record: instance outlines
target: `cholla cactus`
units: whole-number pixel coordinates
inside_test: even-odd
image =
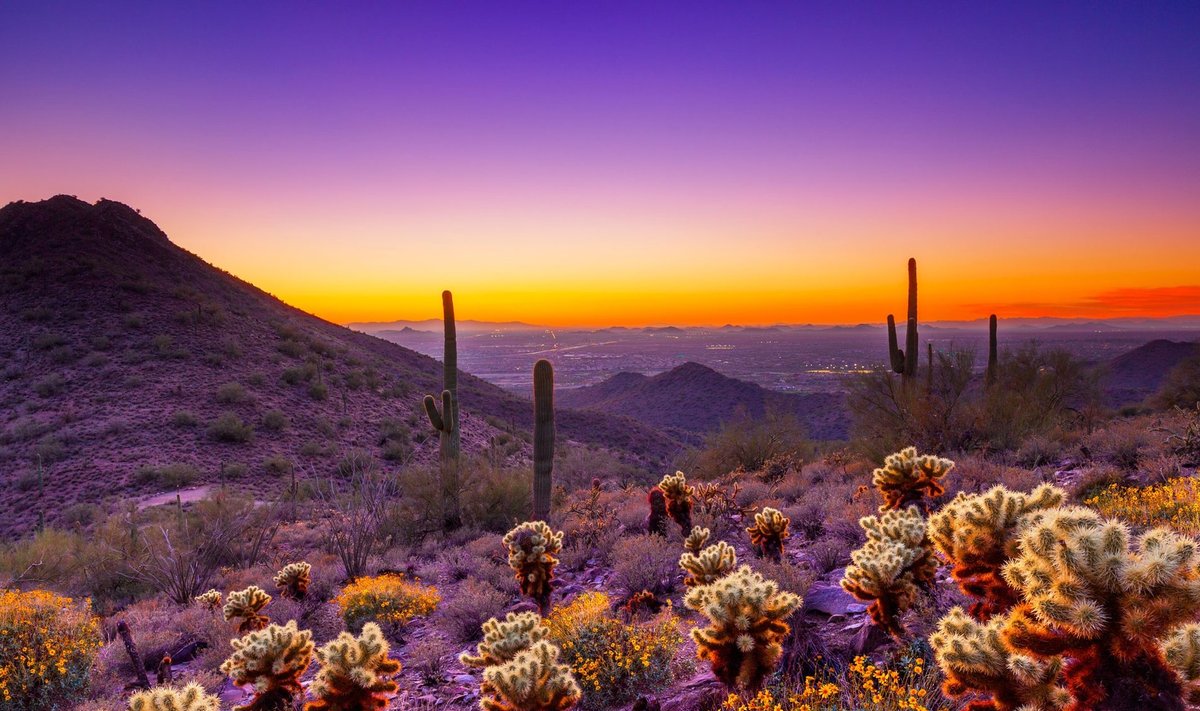
[[[799,596],[780,590],[775,582],[767,580],[747,566],[743,567],[711,584],[692,588],[685,597],[684,605],[706,616],[711,624],[707,627],[690,631],[698,647],[698,657],[708,660],[715,676],[733,691],[742,686],[748,690],[757,690],[777,664],[782,653],[781,643],[791,630],[785,620],[799,608],[802,601]]]
[[[782,558],[785,540],[791,536],[788,530],[790,520],[779,511],[770,507],[765,507],[762,511],[755,515],[754,524],[746,529],[752,544],[760,555],[775,562],[780,562]]]
[[[658,487],[652,487],[648,493],[647,500],[649,511],[646,521],[647,532],[654,535],[665,536],[667,532],[667,520],[668,520],[666,499],[662,490]]]
[[[274,576],[273,581],[279,590],[282,597],[297,600],[304,600],[311,581],[311,567],[309,563],[303,561],[288,564]]]
[[[477,646],[476,656],[465,652],[459,656],[460,662],[469,667],[482,668],[505,664],[537,642],[546,638],[550,632],[541,617],[531,612],[515,613],[510,612],[503,621],[493,617],[481,625],[485,637]]]
[[[873,473],[873,483],[883,496],[884,502],[879,512],[901,509],[911,504],[916,504],[924,511],[928,510],[927,500],[942,495],[945,490],[940,481],[955,465],[953,461],[931,455],[918,455],[915,447],[909,447],[886,457],[884,467],[875,469]]]
[[[699,554],[701,550],[705,547],[711,535],[710,529],[694,526],[684,541],[684,547],[686,551],[694,555]]]
[[[547,640],[539,640],[504,664],[487,667],[483,673],[481,708],[485,711],[562,711],[572,707],[581,699],[581,691],[568,666],[558,662],[559,649]]]
[[[314,647],[309,630],[298,630],[294,620],[283,626],[273,624],[264,629],[231,641],[234,652],[219,668],[238,686],[251,686],[256,696],[249,704],[235,707],[233,711],[290,711],[298,697],[303,695],[300,678],[310,664]]]
[[[969,691],[981,691],[991,695],[991,701],[977,701],[969,707],[974,711],[1048,711],[1064,708],[1071,700],[1070,694],[1062,685],[1063,662],[1059,657],[1042,658],[1013,652],[1003,640],[1004,619],[998,617],[987,623],[980,623],[970,617],[960,608],[955,607],[941,620],[935,633],[929,637],[937,661],[945,674],[944,690],[949,696],[957,697]]]
[[[222,607],[223,599],[222,594],[215,589],[211,589],[193,599],[209,612],[213,612]]]
[[[1200,703],[1200,625],[1193,623],[1179,627],[1159,645],[1167,663],[1178,675],[1184,684],[1188,701],[1194,705]]]
[[[543,616],[548,610],[555,564],[559,561],[554,557],[561,551],[563,532],[554,532],[544,521],[524,522],[505,535],[502,542],[509,548],[509,565],[514,571],[522,592],[536,601]]]
[[[898,617],[913,604],[922,590],[929,589],[939,566],[925,533],[926,523],[914,506],[903,510],[886,512],[879,516],[864,517],[859,523],[867,535],[867,542],[852,554],[852,565],[848,566],[840,585],[859,600],[870,603],[868,610],[873,622],[898,638],[904,633]]]
[[[258,587],[253,585],[243,590],[229,593],[223,609],[223,613],[225,620],[241,619],[237,631],[242,634],[253,631],[264,629],[270,622],[269,618],[259,612],[273,599],[270,595]]]
[[[1049,484],[1043,484],[1030,493],[1014,492],[1000,485],[982,494],[960,494],[929,519],[927,534],[934,546],[953,566],[952,575],[964,593],[977,599],[969,611],[977,620],[988,620],[992,615],[1003,613],[1018,601],[1017,595],[1002,578],[1001,570],[1005,562],[1017,554],[1017,540],[1021,525],[1027,514],[1060,506],[1066,498],[1064,491]]]
[[[400,663],[388,657],[389,646],[377,624],[368,621],[357,639],[345,631],[334,640],[316,650],[316,657],[321,668],[309,689],[316,700],[305,705],[305,711],[380,711],[388,706],[388,698],[397,691],[399,685],[392,679],[401,669]]]
[[[220,702],[217,697],[207,693],[203,687],[196,683],[190,683],[182,689],[162,686],[133,694],[128,701],[128,711],[220,711]]]
[[[737,558],[736,553],[732,546],[723,541],[717,543],[706,548],[698,554],[685,553],[680,557],[679,565],[687,574],[684,581],[689,588],[710,584],[732,572],[737,566]]]
[[[693,489],[687,484],[686,477],[683,472],[677,471],[675,475],[665,475],[658,486],[665,496],[668,514],[680,527],[685,534],[692,528],[691,518]]]

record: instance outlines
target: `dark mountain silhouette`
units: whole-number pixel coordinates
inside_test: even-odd
[[[1180,342],[1158,338],[1108,361],[1103,369],[1106,398],[1112,407],[1140,403],[1159,389],[1168,373],[1183,360],[1197,353],[1200,348],[1200,342]]]
[[[393,469],[405,461],[433,461],[437,445],[419,405],[423,394],[441,390],[441,364],[432,358],[304,313],[174,245],[156,225],[126,205],[104,199],[92,205],[67,195],[35,203],[17,202],[0,209],[0,505],[0,534],[28,528],[41,510],[51,522],[74,503],[89,502],[113,510],[127,499],[173,489],[180,479],[154,474],[170,464],[192,469],[198,483],[237,478],[236,485],[270,493],[286,482],[288,461],[301,476],[327,476],[345,453],[358,450]],[[608,448],[641,463],[665,461],[680,443],[635,421],[600,413],[559,410],[559,439]],[[464,373],[459,377],[465,450],[480,451],[500,427],[528,431],[532,421],[531,402]],[[212,427],[224,413],[255,430],[249,442],[222,442],[241,436],[231,427],[225,436]],[[36,470],[41,461],[45,490],[39,497]],[[518,450],[514,464],[528,454]]]
[[[761,417],[768,412],[794,415],[805,427],[809,437],[816,439],[846,439],[850,423],[843,395],[836,393],[798,394],[772,391],[755,384],[728,377],[704,365],[690,362],[654,376],[624,372],[592,386],[560,392],[558,401],[568,407],[593,410],[632,417],[647,425],[658,427],[695,441],[701,435],[719,428],[721,423],[742,416]]]

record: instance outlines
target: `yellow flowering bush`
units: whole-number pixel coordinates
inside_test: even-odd
[[[561,661],[569,666],[583,691],[580,709],[597,709],[630,703],[641,693],[663,689],[674,680],[673,662],[683,638],[677,627],[677,619],[669,610],[644,623],[627,624],[612,615],[608,595],[598,592],[589,592],[581,595],[569,604],[556,606],[545,620],[550,632],[549,639],[561,649]]]
[[[1090,497],[1084,502],[1108,518],[1119,518],[1129,523],[1144,527],[1167,526],[1182,534],[1193,536],[1200,535],[1200,481],[1190,477],[1172,478],[1161,484],[1141,487],[1112,484]]]
[[[23,592],[0,589],[0,711],[34,711],[62,708],[80,697],[87,686],[91,664],[102,642],[97,618],[89,612],[87,603],[77,604],[72,599],[42,590]]]
[[[344,587],[334,600],[340,610],[347,629],[358,634],[366,622],[374,621],[393,632],[398,632],[413,618],[429,614],[435,609],[441,598],[437,588],[408,580],[398,574],[387,574],[374,577],[361,577]]]
[[[950,708],[937,691],[940,682],[935,665],[927,665],[922,657],[903,658],[893,667],[878,666],[865,657],[859,656],[840,674],[830,666],[801,680],[782,680],[764,688],[748,699],[731,693],[722,706],[722,711],[842,711],[849,708],[858,711],[939,711]]]

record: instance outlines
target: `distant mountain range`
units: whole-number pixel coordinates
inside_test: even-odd
[[[795,416],[804,427],[810,438],[822,440],[847,439],[850,423],[843,393],[796,394],[768,390],[758,385],[729,377],[701,364],[690,362],[652,376],[625,372],[592,386],[563,391],[557,395],[558,402],[568,407],[627,416],[694,442],[704,434],[719,428],[722,423],[741,416],[759,418],[768,412]]]
[[[728,324],[720,327],[694,326],[658,326],[636,327],[614,326],[599,328],[577,327],[553,327],[513,321],[508,322],[468,321],[458,320],[458,330],[469,333],[496,332],[574,331],[601,333],[636,333],[674,335],[689,333],[775,333],[805,331],[824,332],[884,330],[885,322],[835,325],[819,324],[780,324],[764,326],[744,326]],[[1102,319],[1044,317],[1032,318],[999,318],[1000,328],[1006,331],[1037,332],[1167,332],[1200,330],[1200,314],[1166,317],[1129,317]],[[358,322],[346,324],[350,329],[373,334],[410,332],[441,333],[441,319],[427,319],[420,321]],[[937,332],[985,331],[988,327],[987,318],[974,320],[945,320],[922,322],[920,328]]]

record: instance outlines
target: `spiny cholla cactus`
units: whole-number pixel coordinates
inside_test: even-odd
[[[207,693],[203,687],[196,683],[191,683],[180,689],[169,687],[158,687],[133,694],[128,701],[128,711],[220,711],[220,702],[217,697]]]
[[[880,506],[880,512],[901,509],[911,504],[917,504],[924,512],[928,507],[927,500],[942,495],[945,490],[940,480],[955,466],[953,461],[931,455],[918,455],[915,447],[909,447],[886,457],[884,467],[875,469],[873,473],[873,483],[883,496],[884,504]]]
[[[658,486],[665,496],[668,514],[680,527],[683,532],[687,533],[692,527],[691,518],[693,489],[687,484],[686,477],[683,472],[678,471],[673,475],[665,475]]]
[[[514,571],[522,593],[532,598],[538,605],[543,616],[548,611],[554,570],[558,560],[554,557],[561,551],[563,532],[554,532],[544,521],[523,522],[504,536],[503,543],[509,550],[509,565]]]
[[[209,612],[213,612],[222,607],[223,597],[221,593],[215,589],[211,589],[193,599]]]
[[[982,494],[960,494],[929,519],[927,534],[934,546],[953,566],[952,575],[963,592],[977,600],[969,610],[977,620],[988,620],[992,615],[1003,613],[1018,601],[1016,593],[1010,588],[1001,575],[1002,566],[1017,554],[1017,541],[1022,522],[1028,514],[1060,506],[1066,498],[1064,491],[1049,484],[1043,484],[1030,493],[1012,491],[1000,485]]]
[[[250,686],[256,695],[249,704],[235,707],[233,711],[291,711],[296,699],[304,693],[299,679],[310,664],[314,647],[309,630],[298,630],[294,619],[283,626],[273,624],[264,629],[231,641],[234,652],[219,668],[238,686]]]
[[[646,522],[647,532],[654,535],[665,536],[667,532],[668,519],[666,499],[662,490],[657,486],[650,489],[648,493],[647,500],[649,511]]]
[[[224,620],[241,619],[237,631],[243,634],[249,632],[264,629],[270,622],[269,618],[260,612],[273,598],[259,587],[253,585],[243,590],[229,593],[223,609]]]
[[[1167,663],[1178,675],[1185,687],[1187,699],[1193,705],[1200,703],[1200,625],[1193,623],[1179,627],[1159,645]]]
[[[799,596],[780,590],[775,582],[767,580],[747,566],[743,567],[711,584],[692,588],[685,597],[683,604],[709,618],[710,626],[691,630],[691,634],[697,645],[699,657],[708,661],[715,676],[733,691],[742,686],[748,690],[758,690],[777,664],[782,653],[781,643],[791,630],[786,621],[802,602]]]
[[[938,564],[925,533],[926,522],[914,506],[903,510],[885,512],[880,517],[868,516],[859,521],[866,534],[867,542],[852,554],[852,565],[848,566],[841,582],[843,588],[858,599],[870,603],[868,610],[873,622],[897,638],[904,634],[898,617],[913,604],[921,590],[927,590],[934,580]]]
[[[699,553],[706,546],[711,534],[710,529],[694,526],[684,541],[684,547],[686,551],[694,555]]]
[[[487,667],[483,673],[482,688],[486,691],[479,704],[486,711],[562,711],[572,707],[581,699],[581,691],[568,666],[558,662],[559,649],[547,640],[539,640],[504,664]]]
[[[311,567],[309,563],[302,561],[286,565],[274,576],[273,581],[279,590],[282,597],[297,600],[304,600],[311,581]]]
[[[930,643],[946,678],[944,689],[950,696],[960,696],[969,690],[986,692],[991,695],[990,701],[977,701],[968,707],[974,711],[1048,711],[1064,708],[1070,701],[1070,694],[1061,686],[1063,663],[1060,657],[1041,658],[1013,652],[1003,640],[1003,621],[998,618],[986,623],[980,623],[968,616],[961,608],[955,607],[940,622],[936,631],[930,637]]]
[[[477,646],[476,654],[463,653],[459,657],[460,662],[469,667],[482,668],[504,664],[512,660],[518,654],[549,635],[549,629],[543,622],[541,617],[532,612],[514,613],[510,612],[503,621],[493,617],[481,625],[485,637]]]
[[[1005,639],[1014,648],[1041,655],[1064,655],[1071,658],[1065,673],[1079,709],[1166,708],[1164,698],[1182,707],[1182,687],[1162,656],[1158,640],[1175,627],[1193,619],[1200,610],[1200,552],[1195,541],[1165,529],[1153,529],[1133,539],[1124,523],[1103,519],[1094,511],[1080,507],[1065,507],[1032,514],[1018,541],[1019,556],[1004,566],[1004,578],[1022,599],[1007,616]]]
[[[766,507],[754,516],[754,524],[746,529],[752,544],[760,555],[778,563],[782,558],[785,540],[791,536],[788,530],[790,520],[775,508]]]
[[[690,588],[710,584],[731,573],[737,566],[737,558],[736,553],[732,546],[723,541],[717,543],[702,550],[699,554],[685,553],[680,557],[679,566],[687,573],[684,583]]]
[[[347,632],[342,632],[336,639],[317,649],[316,654],[320,669],[309,690],[316,700],[305,705],[305,711],[380,711],[387,707],[389,697],[397,691],[399,685],[392,679],[401,669],[400,663],[388,657],[389,646],[377,624],[368,621],[357,639]]]

